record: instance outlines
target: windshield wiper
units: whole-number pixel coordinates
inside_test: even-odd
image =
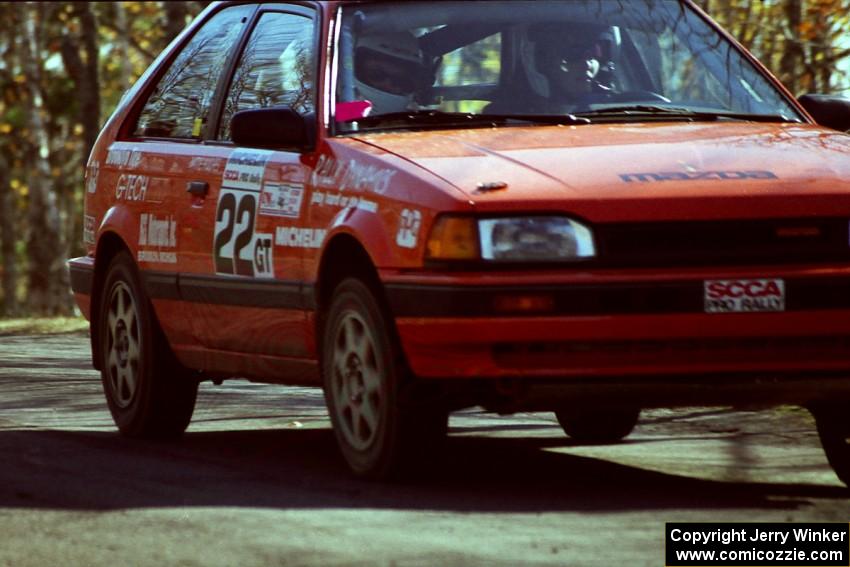
[[[350,121],[355,122],[361,127],[378,126],[400,127],[442,125],[465,126],[463,125],[502,124],[516,123],[527,124],[589,124],[592,120],[568,114],[558,115],[514,114],[489,114],[454,112],[448,112],[436,110],[412,110],[374,115]]]
[[[758,122],[772,122],[799,123],[799,120],[781,115],[743,113],[723,110],[712,111],[692,110],[687,108],[637,104],[633,105],[610,106],[589,111],[575,113],[576,118],[587,118],[593,121],[609,119],[620,119],[624,117],[645,118],[649,117],[674,118],[695,121],[715,121],[723,119]]]

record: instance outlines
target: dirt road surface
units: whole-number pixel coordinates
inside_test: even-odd
[[[564,436],[551,414],[523,414],[506,418],[471,410],[452,415],[451,434],[444,451],[417,480],[390,485],[350,479],[337,455],[320,391],[231,381],[220,387],[202,384],[195,418],[183,440],[167,443],[129,441],[117,436],[103,399],[98,374],[90,368],[87,338],[81,334],[46,336],[1,336],[0,346],[0,566],[250,566],[295,565],[432,566],[445,565],[664,565],[664,523],[670,521],[849,521],[850,495],[828,467],[807,414],[790,408],[763,412],[734,412],[720,408],[646,411],[632,437],[615,446],[577,446]]]

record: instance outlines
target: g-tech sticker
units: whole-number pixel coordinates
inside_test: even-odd
[[[263,215],[296,218],[300,217],[304,191],[304,185],[288,183],[264,183],[260,199],[260,214]]]
[[[415,248],[417,243],[422,217],[421,212],[417,210],[404,209],[401,213],[400,218],[400,226],[397,233],[396,242],[398,246],[405,248]]]
[[[698,171],[696,172],[659,172],[631,173],[619,174],[619,176],[625,183],[640,182],[683,181],[708,180],[745,180],[750,179],[754,180],[779,179],[774,173],[769,171]]]
[[[706,313],[761,312],[776,312],[785,310],[785,291],[784,280],[777,278],[772,279],[713,280],[705,280],[704,285],[704,305]]]
[[[117,185],[115,196],[117,200],[140,201],[145,201],[150,182],[150,178],[144,175],[126,174],[120,174]]]
[[[251,150],[237,149],[230,156],[225,167],[215,215],[216,222],[213,243],[213,255],[216,273],[260,277],[272,277],[274,273],[270,256],[264,253],[271,248],[270,235],[254,234],[266,165],[273,152],[264,150]]]

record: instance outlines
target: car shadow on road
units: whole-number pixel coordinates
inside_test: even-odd
[[[452,436],[404,482],[381,483],[358,480],[348,475],[329,428],[188,432],[180,441],[168,442],[131,441],[112,433],[8,430],[0,432],[0,453],[7,460],[0,469],[0,507],[98,510],[161,507],[349,508],[394,509],[464,512],[634,511],[668,509],[798,509],[810,506],[810,499],[846,499],[850,494],[845,488],[818,485],[721,482],[671,474],[624,465],[602,459],[544,450],[552,445],[551,438],[528,439]]]

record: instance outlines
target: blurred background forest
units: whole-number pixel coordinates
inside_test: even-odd
[[[0,318],[33,315],[65,315],[74,312],[65,265],[66,258],[82,254],[82,225],[83,175],[88,154],[100,129],[124,93],[155,57],[208,2],[0,2],[0,233]],[[696,0],[700,5],[773,71],[795,95],[816,92],[850,96],[850,0]]]

